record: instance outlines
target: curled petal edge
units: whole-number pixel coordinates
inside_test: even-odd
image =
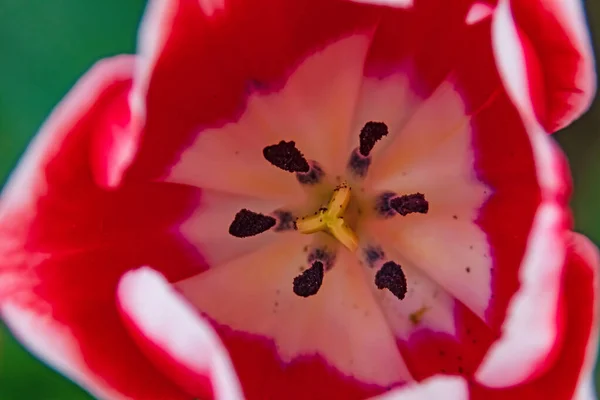
[[[3,190],[1,215],[19,204],[28,203],[31,178],[41,162],[57,153],[66,136],[77,122],[93,105],[102,91],[116,81],[124,81],[131,78],[134,61],[134,56],[120,56],[99,62],[81,79],[67,96],[55,109],[51,116],[45,123],[30,146],[27,153]],[[98,380],[86,369],[84,361],[73,345],[76,341],[68,332],[66,328],[37,324],[37,315],[7,300],[6,295],[11,293],[5,282],[0,289],[2,318],[15,336],[40,358],[88,389],[91,393],[116,399],[122,398],[120,394]]]
[[[147,267],[128,272],[122,277],[117,290],[118,303],[127,327],[138,344],[159,369],[195,397],[211,397],[216,399],[229,400],[243,399],[241,388],[230,360],[224,347],[208,323],[203,320],[186,300],[177,292],[172,287],[161,274]]]
[[[574,396],[574,400],[593,400],[597,399],[594,386],[594,377],[593,373],[595,364],[597,358],[600,328],[600,317],[599,313],[600,309],[597,299],[599,292],[598,290],[600,286],[598,269],[600,268],[600,254],[597,247],[585,236],[577,233],[571,233],[569,244],[573,248],[574,252],[585,260],[594,277],[593,284],[594,297],[596,298],[593,314],[594,318],[586,353],[577,388]]]
[[[171,32],[178,6],[179,0],[150,0],[147,5],[138,34],[137,52],[139,61],[136,65],[134,76],[134,86],[132,90],[130,100],[134,128],[137,132],[142,130],[145,122],[146,112],[146,96],[154,68]],[[209,17],[219,10],[224,8],[224,0],[199,0],[199,4],[203,12]]]
[[[546,361],[553,351],[561,331],[557,316],[560,311],[560,290],[566,252],[565,234],[568,224],[566,209],[569,187],[565,169],[564,157],[559,148],[546,137],[546,132],[537,119],[527,88],[527,77],[522,49],[518,41],[517,29],[511,16],[508,0],[500,0],[493,17],[492,27],[493,45],[499,68],[508,92],[518,109],[530,138],[536,161],[537,176],[541,189],[541,203],[536,215],[519,275],[521,286],[510,302],[500,339],[491,346],[475,375],[478,382],[493,389],[521,384],[541,373],[549,365]],[[535,340],[523,340],[524,337],[535,337]],[[540,301],[544,306],[540,310]]]
[[[514,102],[525,112],[538,120],[547,132],[551,133],[563,128],[569,124],[589,108],[594,97],[597,85],[593,53],[581,2],[577,0],[499,0],[493,19],[493,38],[494,52],[502,79]]]
[[[22,182],[29,182],[33,172],[42,162],[51,158],[57,154],[67,135],[77,123],[94,105],[102,91],[114,83],[127,81],[131,80],[136,62],[136,57],[132,55],[121,55],[99,61],[81,78],[67,95],[55,108],[49,117],[42,126],[4,188],[2,192],[2,210],[9,209],[12,202],[18,206],[27,195],[29,188]],[[133,158],[135,150],[134,143],[127,127],[122,126],[109,146],[102,146],[102,154],[95,158],[93,168],[96,182],[103,187],[117,186],[129,161]],[[106,165],[112,165],[112,169],[106,169]]]
[[[416,383],[410,384],[371,399],[374,400],[411,400],[434,399],[465,400],[469,400],[469,391],[467,381],[461,377],[455,376],[447,376],[437,375]]]

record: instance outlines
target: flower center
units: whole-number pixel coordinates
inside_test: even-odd
[[[296,226],[298,231],[305,234],[310,234],[320,231],[324,231],[328,232],[352,252],[356,251],[358,247],[358,238],[355,232],[349,227],[344,219],[344,214],[350,201],[351,193],[351,189],[345,182],[335,189],[327,207],[319,209],[315,214],[301,218],[296,221]]]
[[[275,232],[295,230],[302,234],[327,233],[353,253],[361,247],[359,237],[352,227],[361,213],[360,208],[351,207],[352,212],[347,210],[351,200],[352,189],[347,182],[342,182],[334,189],[327,205],[320,208],[312,214],[297,219],[291,211],[277,210],[269,215],[260,214],[244,208],[236,214],[228,232],[233,236],[240,238],[255,236],[274,228]],[[326,177],[324,172],[317,162],[305,158],[301,151],[297,149],[294,141],[283,141],[263,148],[263,157],[272,165],[287,172],[294,173],[298,182],[309,187],[321,188]],[[326,272],[333,267],[336,255],[336,245],[332,249],[326,246],[315,246],[306,260],[309,267],[293,280],[293,292],[300,297],[308,297],[317,294],[323,282]],[[384,252],[377,246],[363,244],[363,251],[369,268],[379,268],[374,281],[377,288],[389,290],[394,296],[401,300],[405,297],[407,290],[407,280],[400,264],[386,258]],[[360,143],[351,153],[347,166],[348,177],[354,182],[360,182],[367,174],[372,161],[372,151],[376,143],[389,133],[386,123],[370,121],[365,124],[359,135]],[[430,205],[422,193],[399,195],[393,192],[385,192],[371,199],[371,209],[375,212],[367,214],[382,218],[388,218],[398,215],[405,216],[412,213],[427,213]],[[319,188],[315,192],[324,193]]]

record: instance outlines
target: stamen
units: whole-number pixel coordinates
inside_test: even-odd
[[[274,213],[277,219],[277,226],[275,227],[275,231],[278,232],[286,231],[295,229],[295,218],[291,212],[282,210],[276,210]]]
[[[254,236],[264,232],[275,226],[277,221],[275,218],[258,213],[256,213],[246,209],[243,209],[236,214],[234,219],[229,228],[229,233],[233,236],[240,238],[242,238]]]
[[[320,182],[322,177],[323,177],[324,173],[322,169],[318,163],[312,161],[309,165],[310,168],[308,172],[304,173],[305,172],[297,172],[296,175],[297,179],[301,184],[310,185],[314,185]]]
[[[323,263],[319,261],[315,261],[310,268],[301,273],[301,274],[293,279],[293,290],[296,295],[303,297],[308,297],[316,294],[319,290],[322,284],[324,276],[324,270]]]
[[[360,153],[365,157],[369,156],[369,155],[375,144],[375,143],[388,134],[388,128],[386,124],[382,122],[376,122],[370,121],[365,124],[360,133]]]
[[[429,204],[422,193],[416,193],[408,195],[398,196],[392,192],[383,192],[377,199],[375,206],[376,211],[382,216],[388,218],[393,216],[397,213],[403,216],[413,213],[420,213],[427,214],[429,209]]]
[[[281,141],[277,144],[268,146],[263,149],[263,155],[267,161],[269,161],[272,165],[289,172],[298,172],[305,173],[309,172],[310,167],[303,155],[295,146],[294,140],[289,142]]]
[[[363,250],[366,261],[369,267],[373,268],[377,262],[384,259],[385,258],[385,254],[382,248],[378,246],[368,246]]]
[[[364,178],[367,174],[369,168],[371,164],[371,156],[365,156],[360,153],[359,149],[354,149],[351,154],[349,162],[347,167],[352,174],[360,178]]]
[[[392,261],[387,261],[376,274],[375,281],[376,286],[380,289],[387,289],[400,300],[404,299],[407,292],[407,281],[400,265]]]
[[[388,218],[395,216],[396,212],[391,208],[390,204],[390,200],[397,196],[392,192],[383,192],[377,199],[375,206],[375,210],[382,216]]]
[[[355,176],[359,178],[363,178],[366,176],[372,161],[370,154],[376,142],[388,134],[388,128],[386,124],[382,122],[376,122],[370,121],[365,124],[360,133],[360,143],[359,147],[353,150],[347,165],[347,169]]]
[[[390,200],[390,206],[400,214],[400,215],[405,216],[411,213],[421,213],[426,214],[429,209],[429,204],[422,193],[416,193],[415,194],[405,195],[394,198]]]
[[[330,270],[333,266],[335,262],[336,257],[335,253],[330,251],[325,247],[318,247],[313,250],[309,255],[307,260],[309,264],[313,265],[312,264],[317,261],[322,262],[326,271]]]

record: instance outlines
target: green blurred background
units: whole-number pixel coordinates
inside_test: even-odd
[[[120,53],[133,53],[135,46],[136,31],[146,0],[0,0],[0,124],[0,188],[31,138],[53,107],[66,93],[80,76],[98,59]],[[596,101],[591,111],[570,127],[556,136],[569,157],[575,183],[575,192],[572,204],[575,214],[577,230],[588,235],[598,244],[600,239],[600,103]],[[17,400],[90,399],[89,395],[29,355],[10,335],[4,327],[0,325],[0,400]],[[588,16],[595,42],[600,44],[600,0],[587,0]]]

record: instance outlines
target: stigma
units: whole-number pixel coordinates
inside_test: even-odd
[[[352,252],[356,251],[358,247],[358,238],[356,234],[348,225],[344,219],[344,215],[351,198],[351,188],[346,183],[342,183],[334,191],[327,207],[319,209],[316,213],[296,220],[296,227],[299,232],[305,234],[309,234],[321,231],[329,233]]]

